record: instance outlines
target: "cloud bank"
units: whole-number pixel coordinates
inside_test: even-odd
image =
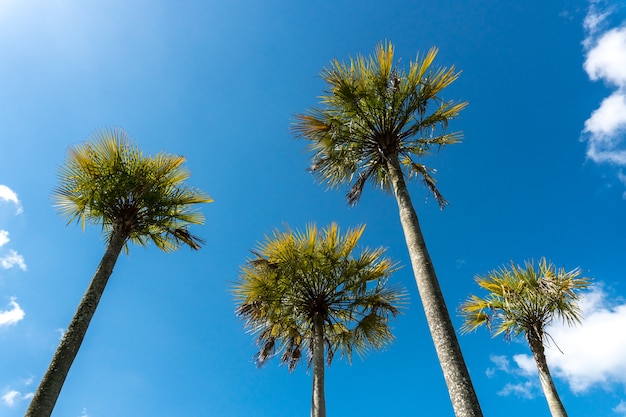
[[[587,119],[584,126],[583,137],[587,142],[587,158],[597,163],[607,163],[619,168],[618,177],[626,186],[626,177],[622,174],[621,169],[626,166],[626,26],[624,22],[619,27],[608,28],[608,21],[615,9],[607,7],[601,8],[599,1],[592,1],[583,24],[586,34],[583,44],[585,51],[584,69],[592,81],[601,81],[614,90]]]

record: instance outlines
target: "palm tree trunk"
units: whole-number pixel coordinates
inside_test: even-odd
[[[566,411],[561,401],[552,378],[549,370],[541,337],[536,335],[527,333],[527,339],[537,366],[542,388],[548,404],[552,417],[567,417]]]
[[[427,321],[447,386],[456,417],[482,417],[482,412],[469,375],[439,284],[438,280],[423,237],[415,210],[412,204],[398,159],[391,157],[387,163],[391,182],[399,209],[400,220],[404,233],[418,290],[426,316]]]
[[[102,259],[68,327],[34,396],[24,417],[50,417],[70,368],[77,354],[107,283],[126,239],[122,233],[117,232],[112,235]]]
[[[324,369],[325,365],[324,360],[324,342],[323,319],[319,313],[315,313],[313,320],[313,377],[313,387],[312,400],[311,417],[326,417],[324,386]]]

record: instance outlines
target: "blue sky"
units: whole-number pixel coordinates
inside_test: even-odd
[[[579,266],[596,281],[583,303],[585,321],[575,329],[552,326],[553,345],[547,352],[557,386],[570,416],[626,417],[626,16],[626,7],[619,1],[531,0],[526,2],[474,1],[267,1],[156,1],[0,0],[0,417],[21,417],[104,251],[99,228],[81,229],[58,216],[49,199],[67,149],[101,127],[123,127],[148,154],[162,150],[187,156],[192,175],[190,184],[208,192],[216,201],[203,207],[207,225],[193,230],[207,241],[201,252],[160,253],[155,247],[135,248],[121,257],[52,415],[70,417],[151,416],[289,417],[309,414],[311,378],[302,365],[291,375],[275,361],[260,370],[253,365],[254,342],[235,315],[231,287],[251,248],[269,232],[284,223],[300,228],[313,221],[322,227],[335,220],[343,229],[366,223],[363,245],[389,247],[388,254],[405,265],[392,279],[410,289],[411,305],[394,324],[395,343],[350,365],[336,359],[326,377],[327,408],[333,416],[427,415],[450,416],[452,410],[419,302],[393,197],[368,188],[357,207],[348,208],[342,191],[327,191],[307,174],[308,157],[304,145],[288,132],[294,115],[315,104],[324,87],[318,73],[331,59],[371,53],[379,40],[391,40],[405,63],[434,45],[440,49],[436,64],[457,66],[463,76],[445,94],[471,104],[450,127],[464,132],[464,140],[427,159],[450,206],[442,211],[418,182],[410,188],[455,326],[461,327],[457,307],[477,288],[472,278],[504,264],[544,256],[569,270]],[[485,416],[524,416],[549,414],[524,340],[507,343],[483,331],[459,337]]]

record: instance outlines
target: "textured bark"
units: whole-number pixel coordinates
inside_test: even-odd
[[[527,334],[527,339],[537,366],[542,388],[548,404],[552,417],[567,417],[567,414],[558,394],[553,380],[550,373],[545,355],[544,347],[542,341],[541,333],[535,333],[531,334]]]
[[[49,417],[53,410],[64,382],[81,345],[95,311],[126,239],[121,233],[113,233],[104,255],[61,341],[24,417]]]
[[[439,283],[426,246],[419,224],[418,219],[410,198],[397,156],[388,160],[388,171],[398,206],[400,218],[408,249],[416,282],[430,331],[447,386],[454,411],[456,417],[478,417],[483,415],[473,386],[440,288]]]
[[[313,319],[313,331],[314,335],[313,344],[313,387],[312,400],[311,417],[326,417],[324,386],[324,370],[325,365],[324,360],[324,343],[323,320],[320,314],[316,313]]]

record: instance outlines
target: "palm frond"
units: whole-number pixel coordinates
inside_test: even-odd
[[[364,230],[364,226],[348,229],[345,233],[334,223],[322,229],[310,223],[303,232],[298,230],[275,231],[259,243],[242,269],[234,291],[237,302],[236,314],[243,319],[248,330],[259,335],[257,342],[260,348],[257,358],[266,358],[267,354],[280,355],[281,362],[293,369],[303,355],[310,359],[315,316],[321,314],[327,361],[331,361],[337,351],[351,359],[353,349],[360,355],[368,349],[383,347],[391,337],[388,321],[399,313],[406,297],[406,292],[386,285],[387,279],[397,268],[397,263],[385,258],[385,249],[356,249]],[[265,346],[268,335],[276,339],[271,350]]]
[[[377,46],[373,55],[369,57],[357,55],[344,62],[334,59],[320,74],[327,84],[327,89],[320,99],[321,107],[313,107],[303,114],[296,115],[292,130],[296,137],[307,140],[312,154],[311,171],[317,179],[332,188],[348,185],[347,201],[350,205],[357,204],[367,183],[384,190],[390,190],[388,170],[390,159],[417,158],[423,157],[433,145],[439,147],[460,142],[461,133],[445,133],[450,120],[456,118],[467,103],[445,100],[441,97],[443,90],[457,80],[460,73],[453,68],[435,68],[433,64],[438,49],[433,48],[423,56],[417,55],[416,60],[410,63],[408,70],[397,65],[394,61],[394,48],[392,42],[382,42]],[[434,193],[439,203],[443,201],[433,178],[429,176],[424,182],[429,190]],[[428,169],[415,171],[410,165],[403,164],[404,173],[408,178],[432,171]]]
[[[58,170],[60,184],[53,190],[53,199],[59,213],[68,219],[68,223],[79,221],[84,229],[87,223],[101,225],[107,238],[111,236],[114,230],[121,230],[129,241],[143,246],[150,241],[164,251],[172,251],[184,245],[197,250],[203,241],[189,232],[188,225],[204,223],[204,216],[193,207],[197,204],[211,202],[211,198],[199,189],[192,188],[183,183],[191,176],[184,164],[186,158],[161,152],[152,157],[146,156],[133,144],[125,131],[121,129],[102,129],[94,133],[89,141],[69,148],[65,162]]]
[[[501,267],[484,275],[475,277],[477,284],[487,292],[485,297],[472,296],[462,304],[460,310],[464,320],[462,332],[472,331],[485,324],[494,337],[502,333],[507,340],[523,334],[533,334],[542,336],[538,340],[546,340],[550,335],[546,332],[546,328],[556,316],[569,325],[580,323],[581,313],[578,303],[582,291],[586,290],[592,282],[589,278],[583,277],[579,268],[566,272],[563,268],[558,269],[543,257],[537,265],[532,261],[526,261],[523,267],[511,262],[509,267]]]

